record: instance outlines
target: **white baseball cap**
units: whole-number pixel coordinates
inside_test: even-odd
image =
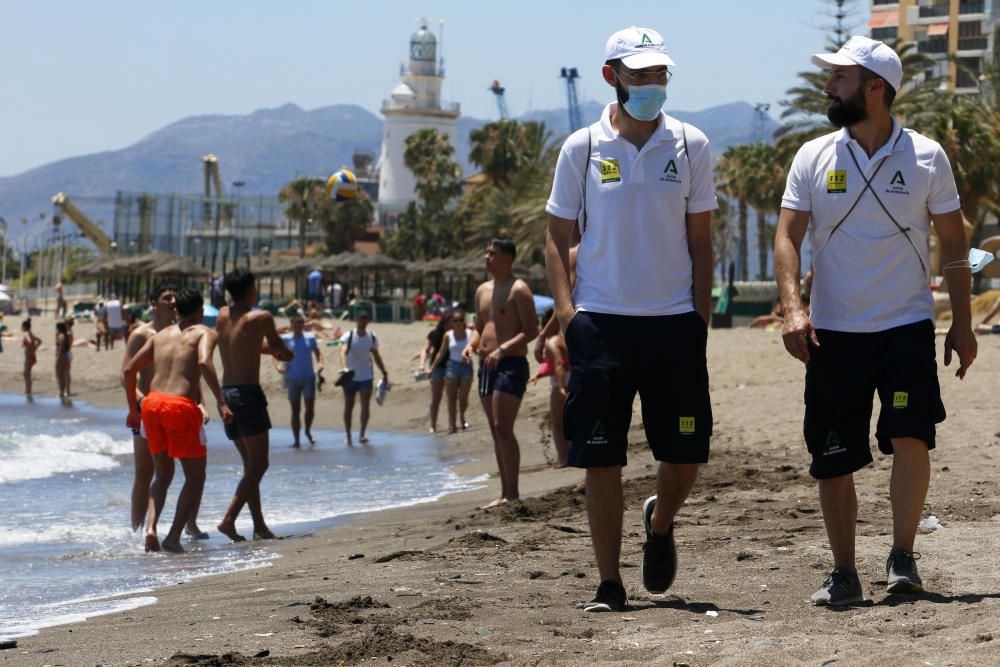
[[[626,67],[633,70],[662,65],[673,67],[677,65],[667,54],[662,36],[657,32],[650,29],[632,26],[617,32],[610,36],[606,44],[605,61],[620,59]]]
[[[814,54],[811,58],[812,63],[824,69],[829,69],[835,66],[862,66],[881,77],[898,92],[902,83],[903,73],[900,59],[893,49],[882,42],[861,36],[853,36],[848,41],[837,53],[830,53]]]

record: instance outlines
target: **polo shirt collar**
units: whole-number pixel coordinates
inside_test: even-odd
[[[668,126],[667,122],[668,116],[661,110],[659,114],[659,118],[657,127],[647,144],[655,144],[674,140],[675,136],[673,130]],[[598,138],[609,141],[613,141],[619,139],[619,134],[613,127],[610,120],[611,111],[613,107],[617,106],[617,101],[607,104],[602,113],[600,121],[601,132],[603,136]]]
[[[883,146],[878,149],[871,159],[876,159],[884,154],[888,154],[890,151],[894,152],[903,149],[897,142],[899,135],[903,130],[893,115],[892,119],[893,125],[893,130],[887,142]],[[844,127],[839,130],[836,141],[837,145],[846,145],[853,142],[855,146],[861,147],[850,134],[847,127]]]

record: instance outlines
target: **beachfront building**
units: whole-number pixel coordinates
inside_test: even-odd
[[[415,198],[415,178],[404,163],[405,139],[422,128],[434,128],[454,142],[456,121],[460,114],[459,103],[441,101],[441,90],[444,78],[443,59],[438,60],[438,41],[425,24],[410,37],[409,65],[401,65],[399,82],[383,105],[381,111],[385,118],[383,140],[379,162],[378,219],[380,226],[394,228],[395,219]]]
[[[872,12],[869,24],[871,38],[889,42],[898,39],[908,42],[915,42],[919,51],[935,61],[923,74],[924,79],[940,79],[942,89],[961,93],[977,91],[984,65],[991,57],[996,30],[1000,24],[1000,0],[871,0]]]

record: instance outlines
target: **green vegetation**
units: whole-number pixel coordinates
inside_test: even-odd
[[[454,149],[446,138],[433,129],[421,130],[407,139],[404,160],[416,177],[418,202],[411,204],[397,220],[397,230],[386,238],[383,246],[386,253],[398,259],[410,260],[457,256],[481,250],[492,237],[505,236],[516,238],[525,265],[543,261],[547,217],[544,211],[559,147],[552,144],[551,135],[541,123],[500,120],[472,132],[470,160],[481,169],[480,175],[463,186],[458,165],[453,161]]]
[[[292,223],[298,225],[300,232],[300,258],[305,256],[305,231],[308,226],[316,226],[322,228],[325,232],[327,251],[331,254],[353,249],[354,241],[361,238],[366,228],[371,225],[373,218],[373,205],[366,193],[359,191],[356,197],[344,202],[335,202],[327,195],[324,182],[320,179],[308,178],[298,178],[285,185],[279,193],[279,201],[286,205],[285,216]]]
[[[900,55],[904,73],[902,90],[897,96],[892,111],[898,122],[938,141],[948,156],[954,172],[964,214],[973,227],[972,245],[981,241],[982,227],[990,217],[1000,214],[1000,43],[999,29],[994,44],[993,63],[984,69],[979,93],[958,94],[940,90],[937,80],[919,80],[918,75],[928,68],[929,58],[918,52],[915,44],[896,42],[889,45]],[[813,68],[799,73],[800,84],[789,89],[781,116],[785,123],[776,131],[774,144],[744,144],[731,147],[721,155],[716,168],[717,187],[727,209],[735,209],[737,229],[713,235],[718,262],[722,264],[732,257],[731,241],[735,239],[739,279],[749,279],[748,236],[748,210],[753,209],[757,217],[758,279],[767,278],[768,254],[771,250],[777,214],[789,166],[801,143],[832,131],[826,117],[827,99],[823,90],[828,76],[821,70]],[[851,18],[842,11],[843,1],[835,1],[838,22],[828,37],[827,50],[836,51],[849,36],[844,26]],[[730,215],[717,215],[715,224],[730,225]]]

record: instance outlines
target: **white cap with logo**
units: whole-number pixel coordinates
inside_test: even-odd
[[[893,49],[882,42],[861,36],[853,36],[848,41],[837,53],[814,54],[811,58],[812,63],[824,69],[829,69],[835,66],[861,66],[873,72],[882,78],[898,92],[902,82],[903,74],[902,65],[900,59]]]
[[[633,70],[662,65],[672,67],[676,66],[673,60],[668,56],[662,36],[658,32],[648,29],[633,26],[614,33],[607,41],[605,61],[620,59],[626,67]]]

